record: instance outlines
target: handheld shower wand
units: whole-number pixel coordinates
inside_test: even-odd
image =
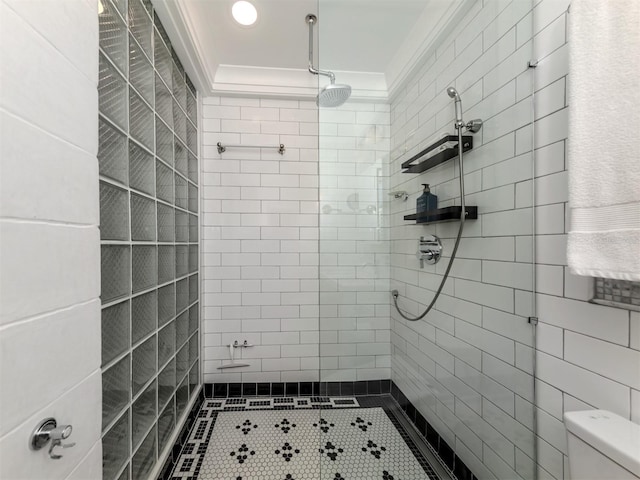
[[[454,100],[455,106],[455,112],[456,120],[454,124],[455,128],[458,129],[464,128],[468,131],[472,133],[477,133],[481,129],[482,125],[482,120],[478,119],[471,120],[465,124],[462,118],[462,110],[461,99],[456,89],[452,86],[447,89],[447,94]]]
[[[456,119],[455,124],[455,128],[458,129],[464,126],[464,123],[462,119],[462,110],[461,99],[457,91],[454,87],[449,87],[447,90],[447,94],[454,99],[455,105],[455,113]]]
[[[473,133],[479,131],[482,126],[482,120],[476,119],[465,124],[462,118],[462,108],[460,96],[454,87],[449,87],[446,92],[451,98],[455,100],[455,108],[456,120],[454,125],[458,134],[458,160],[459,176],[460,202],[461,212],[458,233],[451,254],[449,261],[440,283],[431,301],[424,311],[419,315],[415,317],[411,317],[403,312],[398,305],[399,292],[395,289],[391,291],[394,305],[400,316],[409,321],[416,321],[422,319],[431,311],[440,295],[447,280],[457,253],[464,227],[466,218],[464,179],[463,148],[459,148],[463,143],[463,128]]]

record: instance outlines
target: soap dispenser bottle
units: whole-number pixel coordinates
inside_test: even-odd
[[[423,189],[423,193],[418,198],[416,202],[416,211],[418,215],[417,223],[422,223],[432,221],[434,217],[428,216],[422,216],[425,212],[432,211],[437,209],[437,196],[430,192],[429,184],[422,184],[424,188]]]

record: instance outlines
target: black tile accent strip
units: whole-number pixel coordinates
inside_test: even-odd
[[[358,382],[354,382],[354,394],[357,396],[362,395],[366,395],[368,390],[368,387],[366,382],[360,381],[356,381]]]
[[[375,380],[371,381],[337,382],[290,382],[284,383],[280,382],[272,383],[226,383],[204,384],[204,390],[206,398],[220,398],[248,396],[272,396],[276,397],[283,396],[353,396],[393,394],[391,380]]]
[[[301,382],[299,385],[299,395],[302,396],[311,396],[313,393],[313,386],[312,382]]]
[[[381,394],[381,385],[379,380],[375,380],[373,381],[369,381],[367,382],[368,394]]]
[[[274,396],[284,396],[285,388],[284,383],[272,383],[271,386],[271,395]]]
[[[443,437],[441,437],[432,425],[426,420],[401,391],[397,385],[392,380],[391,385],[391,394],[406,415],[416,427],[419,432],[433,448],[458,480],[477,480],[477,478],[459,457],[455,454],[455,450],[450,447]]]
[[[298,383],[286,383],[285,388],[285,394],[288,396],[298,396],[299,392],[299,387]]]
[[[313,395],[315,395],[316,396],[321,394],[320,382],[313,382]]]
[[[228,384],[228,396],[231,397],[241,397],[242,395],[242,384],[240,383],[232,383]]]
[[[243,383],[242,386],[242,396],[256,396],[257,394],[257,384],[255,383]]]
[[[203,387],[204,396],[207,398],[209,398],[213,397],[213,384],[204,384]]]
[[[213,390],[213,397],[218,398],[226,398],[228,395],[228,384],[224,383],[219,383],[217,384],[212,384]]]
[[[344,382],[341,384],[341,388],[340,395],[345,396],[353,396],[355,390],[354,386],[352,382]]]
[[[271,387],[270,383],[258,383],[257,386],[257,395],[260,396],[270,396],[271,392]]]

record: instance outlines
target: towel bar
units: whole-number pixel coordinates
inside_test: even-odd
[[[279,144],[278,146],[256,145],[224,145],[218,141],[217,146],[218,153],[221,154],[226,151],[227,147],[236,148],[277,148],[280,155],[284,155],[285,149],[285,144]]]

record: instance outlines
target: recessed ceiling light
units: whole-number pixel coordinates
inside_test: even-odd
[[[241,0],[234,3],[232,7],[232,14],[235,20],[240,24],[244,26],[248,26],[252,25],[256,22],[257,18],[257,11],[253,4],[245,0]]]

